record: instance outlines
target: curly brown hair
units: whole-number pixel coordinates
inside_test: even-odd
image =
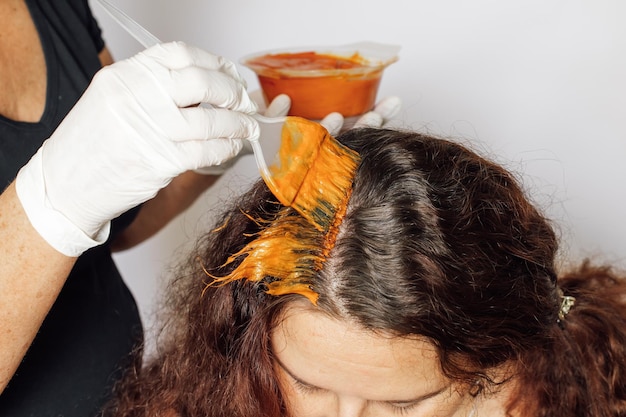
[[[438,350],[442,371],[451,378],[492,387],[504,382],[491,380],[488,371],[513,362],[519,387],[508,405],[509,412],[520,416],[626,416],[626,282],[609,269],[586,265],[558,280],[555,264],[558,241],[549,222],[526,197],[518,182],[507,170],[459,144],[413,132],[382,129],[354,129],[336,138],[359,153],[362,159],[355,176],[351,198],[333,250],[309,284],[319,296],[317,307],[334,317],[356,321],[365,329],[380,330],[400,336],[420,335],[429,339]],[[223,226],[205,235],[189,263],[171,284],[168,337],[156,356],[142,369],[134,369],[117,389],[117,397],[106,413],[118,417],[177,416],[274,417],[290,415],[275,375],[269,339],[287,305],[299,295],[272,296],[265,293],[274,276],[263,282],[236,281],[223,286],[209,286],[206,271],[215,276],[228,274],[237,264],[226,262],[230,255],[238,252],[283,210],[262,182],[255,185],[217,223]],[[576,297],[576,304],[564,321],[559,319],[560,287],[565,294]]]

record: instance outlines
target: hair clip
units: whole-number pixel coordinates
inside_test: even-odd
[[[561,301],[561,302],[558,314],[559,321],[561,321],[565,319],[565,318],[568,314],[570,310],[574,305],[576,300],[576,298],[571,296],[560,295]]]

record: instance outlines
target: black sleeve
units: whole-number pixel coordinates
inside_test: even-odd
[[[100,27],[91,10],[88,0],[67,0],[68,4],[82,21],[89,34],[94,45],[98,51],[102,51],[105,45],[104,39],[102,37],[102,32]],[[60,0],[53,0],[56,2]]]

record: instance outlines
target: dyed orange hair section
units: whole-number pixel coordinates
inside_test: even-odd
[[[334,246],[338,229],[343,219],[351,192],[355,172],[360,161],[359,154],[343,145],[334,138],[319,124],[298,118],[288,118],[291,122],[285,124],[282,134],[281,149],[279,153],[280,165],[298,164],[296,169],[289,170],[289,176],[274,172],[274,182],[268,182],[272,192],[285,207],[270,222],[250,218],[258,224],[266,223],[256,237],[238,252],[230,256],[223,267],[235,262],[240,262],[231,273],[223,277],[216,277],[205,271],[214,280],[208,285],[219,285],[242,279],[264,283],[267,287],[267,293],[271,295],[299,294],[309,299],[313,304],[317,304],[318,294],[312,289],[310,284]]]

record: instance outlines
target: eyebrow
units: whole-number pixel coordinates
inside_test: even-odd
[[[391,400],[377,401],[381,403],[396,404],[416,404],[436,396],[442,393],[448,389],[451,385],[446,385],[443,387],[435,391],[418,396],[418,397],[406,400]],[[325,389],[305,381],[298,377],[288,368],[274,355],[274,359],[276,362],[283,370],[287,374],[298,383],[308,387],[321,390],[325,390]]]

